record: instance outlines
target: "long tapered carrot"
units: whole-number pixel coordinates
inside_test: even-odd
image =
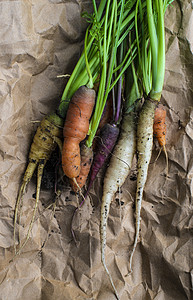
[[[141,217],[140,217],[142,202],[143,192],[147,178],[148,167],[150,162],[152,150],[153,140],[153,131],[154,113],[157,102],[150,99],[146,99],[144,104],[140,113],[137,128],[137,147],[138,159],[137,168],[138,172],[137,177],[137,183],[135,207],[135,237],[132,251],[130,257],[130,263],[129,261],[130,270],[132,270],[132,261],[133,257],[138,241],[140,229],[140,223]]]
[[[105,252],[106,248],[107,232],[107,224],[110,207],[111,202],[113,198],[119,187],[121,187],[125,181],[129,173],[135,151],[136,145],[136,138],[134,118],[134,114],[132,113],[130,114],[125,114],[123,117],[120,136],[116,145],[113,152],[113,156],[111,158],[109,167],[107,169],[104,180],[102,202],[101,208],[100,229],[101,257],[102,263],[109,277],[112,286],[116,295],[117,299],[119,299],[119,297],[116,289],[110,274],[106,265]]]
[[[167,1],[160,0],[158,1],[146,0],[146,10],[144,15],[142,8],[142,0],[137,0],[135,24],[138,49],[139,66],[141,69],[138,74],[141,74],[141,79],[145,93],[145,97],[148,96],[140,113],[137,131],[138,170],[137,180],[136,203],[135,238],[133,247],[130,258],[130,271],[132,266],[132,259],[137,245],[140,228],[140,214],[142,203],[143,192],[147,178],[148,167],[150,162],[153,142],[153,129],[155,109],[161,98],[163,88],[165,72],[165,35],[164,16],[167,6],[173,1],[165,0]],[[139,37],[139,30],[141,34],[141,43]]]

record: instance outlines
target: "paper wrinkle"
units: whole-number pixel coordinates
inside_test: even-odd
[[[13,256],[13,221],[16,198],[26,164],[29,147],[38,124],[31,121],[40,121],[44,115],[56,109],[67,80],[56,76],[71,73],[81,53],[86,24],[80,15],[84,9],[92,10],[92,1],[36,0],[24,1],[0,1],[1,20],[0,26],[0,191],[0,298],[12,300],[63,300],[76,299],[103,300],[114,299],[110,283],[101,263],[99,226],[103,173],[100,173],[85,204],[77,213],[73,221],[73,227],[77,241],[77,247],[71,235],[71,224],[73,212],[77,205],[76,197],[70,193],[70,188],[67,183],[62,189],[62,194],[57,203],[55,213],[52,207],[45,209],[53,200],[53,191],[41,191],[37,215],[30,238],[22,253],[13,262],[9,262]],[[133,273],[127,276],[129,269],[129,258],[133,244],[135,231],[134,202],[136,183],[128,178],[111,205],[107,231],[106,262],[122,300],[134,299],[175,300],[191,299],[191,286],[193,286],[192,247],[193,207],[192,203],[193,189],[193,160],[192,156],[193,138],[193,91],[192,87],[193,77],[192,69],[193,59],[193,18],[191,1],[173,1],[166,13],[166,67],[164,87],[161,100],[167,111],[167,132],[166,136],[169,161],[169,178],[165,177],[166,165],[164,153],[155,161],[160,147],[155,141],[142,204],[140,237],[133,260]],[[21,224],[17,226],[21,240],[25,238],[35,202],[33,198],[36,187],[36,178],[29,185],[23,201]]]
[[[23,294],[24,295],[25,295],[27,291],[25,291],[27,285],[28,287],[28,292],[29,290],[29,285],[30,287],[31,293],[34,288],[34,294],[31,294],[32,299],[35,294],[41,295],[40,294],[40,270],[36,263],[30,261],[28,257],[28,259],[20,258],[18,263],[17,264],[13,263],[13,262],[9,264],[9,268],[5,268],[3,273],[1,271],[1,280],[3,275],[3,281],[1,281],[1,295],[2,299],[6,299],[7,295],[9,295],[9,299],[21,299]],[[21,288],[22,285],[22,290]],[[28,298],[23,298],[26,299]]]

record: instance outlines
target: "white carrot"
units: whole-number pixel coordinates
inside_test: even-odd
[[[101,257],[102,263],[108,275],[115,293],[118,300],[119,298],[118,294],[113,282],[110,274],[106,265],[105,258],[106,239],[107,221],[111,202],[113,198],[119,187],[121,187],[125,181],[129,173],[131,166],[136,147],[136,136],[134,119],[134,115],[135,114],[131,113],[124,116],[122,125],[120,137],[115,148],[113,152],[113,156],[111,157],[110,164],[106,172],[104,180],[103,193],[101,211],[101,224],[100,228],[101,248]]]
[[[136,247],[138,240],[140,228],[140,221],[141,217],[140,216],[142,201],[143,192],[147,177],[148,169],[151,157],[153,141],[153,131],[154,113],[157,102],[150,99],[147,99],[144,104],[140,113],[137,129],[137,143],[138,163],[137,170],[138,168],[137,180],[136,201],[135,206],[136,204],[135,227],[136,231],[135,234],[135,238],[133,248],[131,253],[129,265],[130,267],[130,271],[132,270],[131,265],[132,267],[132,260]]]

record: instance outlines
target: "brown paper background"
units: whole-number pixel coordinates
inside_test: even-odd
[[[37,124],[32,121],[42,120],[43,115],[56,109],[66,82],[64,78],[57,78],[57,75],[71,73],[80,55],[86,24],[81,18],[81,12],[85,9],[92,10],[92,1],[38,0],[18,0],[8,1],[0,0],[0,180],[0,300],[70,300],[96,299],[100,300],[115,299],[109,281],[100,261],[99,227],[100,221],[100,203],[103,172],[97,178],[86,204],[82,207],[73,224],[78,244],[75,245],[70,232],[71,217],[77,204],[76,197],[72,195],[68,183],[63,187],[62,194],[58,199],[55,214],[51,209],[44,209],[53,199],[53,191],[42,191],[36,219],[30,239],[20,255],[13,262],[9,262],[13,255],[13,219],[15,203],[19,186],[26,166],[27,155]],[[135,192],[135,181],[130,180],[130,175],[116,197],[123,205],[114,200],[111,205],[108,225],[106,258],[109,269],[122,300],[132,299],[178,300],[191,299],[193,282],[192,232],[193,220],[192,210],[193,178],[193,158],[192,153],[193,137],[193,19],[192,0],[177,0],[166,12],[166,71],[162,101],[167,107],[167,148],[169,159],[169,179],[165,178],[165,158],[163,152],[155,163],[159,148],[155,141],[141,213],[141,237],[134,256],[132,274],[127,277],[129,256],[135,234],[133,203]],[[17,229],[20,233],[21,239],[25,237],[34,205],[35,179],[29,185],[24,198],[21,222]],[[46,239],[45,246],[41,247]]]

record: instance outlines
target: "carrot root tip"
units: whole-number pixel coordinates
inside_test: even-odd
[[[166,161],[166,177],[170,176],[169,175],[169,165],[168,156],[165,145],[164,144],[163,149],[165,155]]]

